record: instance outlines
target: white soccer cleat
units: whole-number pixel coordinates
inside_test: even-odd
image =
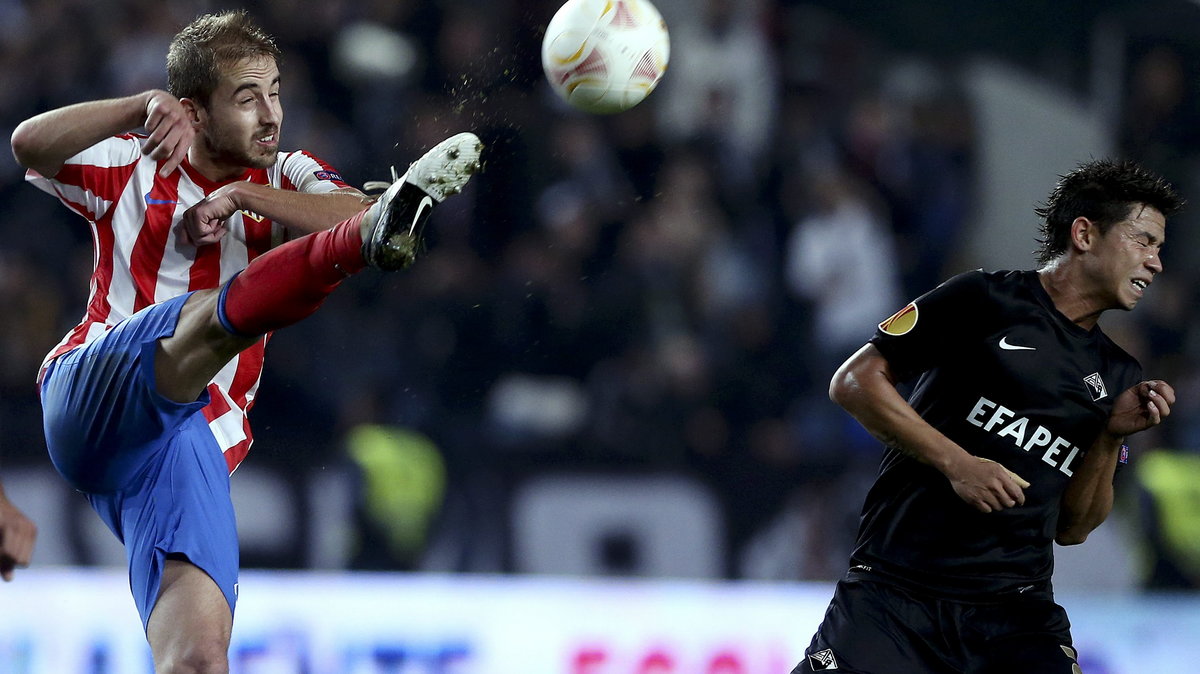
[[[363,258],[370,266],[389,271],[406,268],[414,261],[421,243],[424,225],[434,206],[462,190],[472,175],[481,168],[480,158],[482,143],[475,134],[464,132],[444,140],[410,165],[404,176],[394,181],[369,209],[363,220]],[[368,183],[367,189],[379,183]]]

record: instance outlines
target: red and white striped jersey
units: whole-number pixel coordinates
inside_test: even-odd
[[[283,240],[283,227],[261,216],[241,210],[226,221],[227,233],[218,243],[197,248],[186,241],[180,226],[182,213],[224,184],[208,180],[186,161],[168,177],[158,176],[160,163],[145,156],[141,151],[146,135],[126,134],[106,139],[69,159],[52,180],[29,170],[26,180],[57,198],[89,222],[94,244],[94,264],[87,306],[83,318],[48,355],[45,362],[89,342],[144,307],[194,290],[216,288],[247,266],[249,262]],[[252,407],[262,371],[266,336],[230,361],[207,387],[212,401],[202,410],[232,472],[246,455],[253,440],[246,412]],[[303,151],[280,153],[277,163],[268,169],[249,169],[237,179],[293,191],[324,193],[348,186],[330,166]]]

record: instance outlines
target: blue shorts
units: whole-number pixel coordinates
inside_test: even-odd
[[[92,342],[56,358],[45,371],[41,387],[45,437],[52,463],[73,487],[85,493],[93,507],[125,547],[132,593],[145,628],[157,599],[166,557],[180,555],[207,573],[222,590],[233,613],[240,557],[226,462],[201,410],[210,400],[206,391],[193,403],[175,403],[157,392],[154,367],[158,339],[173,335],[188,294],[143,309]]]

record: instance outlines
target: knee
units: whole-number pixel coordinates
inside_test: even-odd
[[[189,643],[164,654],[161,659],[155,658],[155,671],[159,674],[228,674],[229,670],[227,646],[219,640],[216,639]]]

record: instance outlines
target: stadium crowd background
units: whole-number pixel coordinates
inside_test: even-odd
[[[283,47],[284,148],[304,148],[333,164],[351,184],[383,178],[453,131],[474,130],[487,144],[485,172],[435,214],[429,253],[406,274],[358,276],[314,317],[273,337],[253,421],[257,443],[233,482],[271,477],[295,517],[242,531],[247,538],[287,526],[295,534],[276,547],[245,546],[247,566],[302,568],[312,563],[309,519],[327,507],[311,476],[339,471],[354,478],[350,568],[500,572],[526,570],[514,544],[513,499],[537,475],[677,476],[704,487],[720,508],[719,578],[832,579],[842,572],[864,490],[874,473],[881,448],[825,397],[835,365],[867,339],[878,321],[948,276],[980,265],[963,252],[980,209],[978,113],[964,89],[964,64],[979,56],[1007,63],[1069,98],[1094,102],[1095,42],[1115,26],[1122,37],[1120,95],[1108,98],[1112,148],[1167,175],[1196,203],[1200,141],[1200,7],[1191,2],[935,2],[658,0],[672,33],[672,63],[662,87],[639,107],[614,117],[591,117],[568,110],[544,87],[539,62],[541,31],[559,0],[327,0],[244,2]],[[170,36],[197,14],[227,6],[186,0],[0,1],[0,126],[6,138],[19,121],[51,107],[165,86],[164,55]],[[8,152],[0,154],[0,476],[48,469],[33,378],[43,356],[79,318],[92,264],[85,223],[24,182]],[[1169,423],[1135,441],[1135,452],[1164,447],[1185,458],[1200,452],[1200,329],[1195,209],[1172,222],[1162,275],[1136,312],[1107,323],[1150,374],[1174,383],[1180,399]],[[1134,524],[1129,543],[1150,554],[1139,572],[1147,587],[1200,585],[1200,554],[1164,543],[1162,510],[1133,474],[1123,476],[1117,517]],[[70,509],[66,528],[42,530],[70,563],[100,563],[86,543],[87,509]],[[605,573],[638,573],[638,541],[613,535],[598,550]],[[1019,231],[1032,252],[1036,225],[1031,202]],[[1031,267],[1032,254],[1007,266]]]

